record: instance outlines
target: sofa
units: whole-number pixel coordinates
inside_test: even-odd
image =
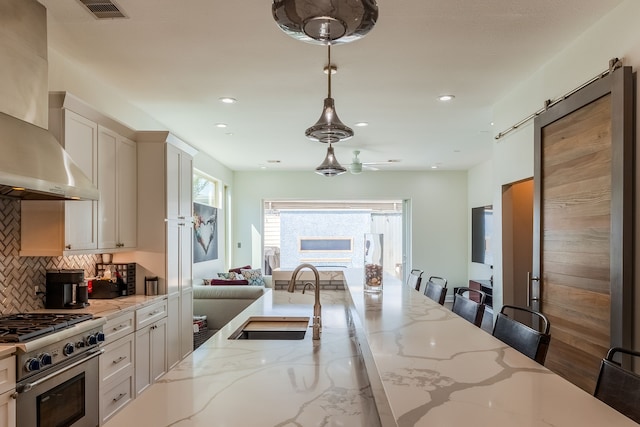
[[[193,312],[194,316],[207,316],[207,328],[212,332],[220,329],[257,299],[261,297],[272,285],[271,276],[263,276],[265,282],[265,286],[240,285],[217,285],[213,286],[197,285],[194,286],[193,301]]]

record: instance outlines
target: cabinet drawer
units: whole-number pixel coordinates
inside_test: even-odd
[[[15,357],[11,356],[0,360],[0,394],[15,388],[16,382],[15,361]]]
[[[101,397],[101,414],[102,422],[104,423],[129,403],[133,400],[133,375],[129,375],[102,392]]]
[[[162,301],[137,310],[136,313],[136,331],[143,328],[166,316],[167,314],[167,304],[166,299]]]
[[[0,395],[0,426],[7,427],[16,427],[16,399],[12,396],[14,392],[13,390],[7,392]]]
[[[134,312],[132,311],[111,319],[107,321],[103,329],[104,331],[106,344],[111,343],[124,336],[133,332],[134,332]]]
[[[128,370],[133,371],[134,345],[134,334],[131,334],[123,338],[106,346],[104,354],[100,358],[100,373],[101,383],[103,384],[111,380],[119,374]]]

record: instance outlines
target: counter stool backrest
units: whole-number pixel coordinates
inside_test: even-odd
[[[420,288],[423,271],[418,269],[412,269],[407,280],[407,285],[413,287],[417,292]]]
[[[616,353],[624,354],[640,358],[640,353],[635,351],[618,347],[614,347],[609,350],[606,357],[602,360],[599,374],[594,393],[594,396],[605,403],[633,420],[637,423],[640,423],[640,376],[637,374],[624,368],[617,362],[613,360]]]
[[[452,311],[468,321],[479,327],[481,326],[485,310],[485,304],[486,294],[482,291],[465,287],[460,287],[455,289]],[[473,300],[464,295],[467,293],[474,296],[478,301]]]
[[[431,299],[437,302],[441,305],[443,305],[446,297],[447,289],[447,280],[441,277],[435,276],[430,276],[425,286],[424,294]]]
[[[510,305],[504,305],[496,318],[493,331],[493,335],[505,343],[539,363],[543,365],[545,360],[550,340],[550,333],[549,335],[550,324],[547,318],[541,313],[531,310],[527,308]],[[539,330],[534,329],[504,314],[506,309],[510,309],[515,313],[527,313],[531,315],[535,322],[541,322],[541,326]]]

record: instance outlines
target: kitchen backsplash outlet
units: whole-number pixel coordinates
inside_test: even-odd
[[[96,263],[101,261],[100,255],[81,255],[65,257],[20,257],[20,201],[0,198],[0,313],[5,314],[30,311],[44,308],[43,300],[34,294],[34,288],[37,284],[44,292],[45,274],[47,269],[84,269],[87,275],[93,274]]]

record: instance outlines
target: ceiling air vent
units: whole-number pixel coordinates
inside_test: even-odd
[[[113,1],[107,0],[79,0],[90,12],[95,18],[100,19],[104,19],[125,18],[127,17],[117,5]]]

